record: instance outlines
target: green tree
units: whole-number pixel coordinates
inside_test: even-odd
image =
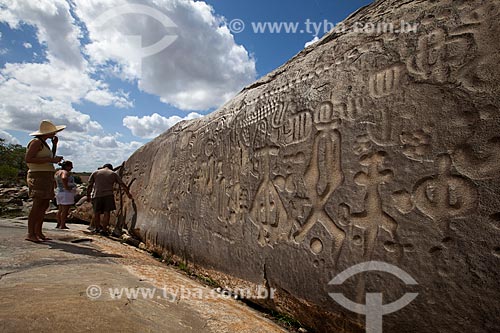
[[[0,138],[0,179],[15,179],[19,173],[27,173],[27,166],[25,162],[25,158],[26,148],[20,145],[16,144],[7,144],[4,139]]]

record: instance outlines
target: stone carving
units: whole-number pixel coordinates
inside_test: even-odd
[[[131,202],[123,196],[123,222],[153,250],[185,258],[196,269],[210,269],[220,284],[237,285],[265,285],[277,289],[276,298],[259,304],[282,309],[316,331],[362,332],[364,321],[328,299],[331,278],[361,260],[385,261],[407,271],[418,283],[422,297],[395,315],[384,316],[384,332],[473,332],[486,333],[500,331],[497,314],[499,245],[500,173],[500,4],[494,0],[378,0],[343,21],[344,28],[363,23],[389,22],[413,26],[410,32],[355,33],[339,26],[275,71],[247,87],[218,110],[202,118],[182,122],[138,150],[124,165],[124,175],[136,200]],[[367,291],[380,290],[386,299],[397,299],[408,291],[375,271],[344,285],[346,294],[363,304]]]
[[[310,163],[304,176],[304,182],[307,194],[311,202],[312,208],[300,230],[293,235],[296,242],[302,242],[310,230],[316,223],[320,223],[326,228],[333,239],[333,254],[336,258],[339,254],[345,237],[345,232],[337,226],[325,210],[325,206],[328,201],[335,190],[343,181],[343,176],[341,166],[341,140],[339,132],[335,129],[339,126],[337,122],[328,123],[330,119],[318,116],[314,118],[319,122],[315,125],[318,130],[312,149],[312,155]],[[327,172],[323,191],[319,192],[321,172]],[[321,169],[320,144],[324,144],[324,155],[323,157],[324,165]]]
[[[424,178],[416,185],[413,196],[417,208],[422,212],[440,224],[444,230],[448,230],[449,226],[449,222],[451,218],[465,216],[476,208],[477,200],[477,193],[472,182],[459,176],[451,174],[451,160],[449,156],[444,155],[439,157],[437,164],[438,171],[438,175]]]
[[[404,70],[402,66],[395,65],[385,70],[379,72],[372,75],[369,82],[370,86],[369,85],[370,92],[373,97],[382,97],[390,95],[400,88],[400,83]]]
[[[389,146],[394,144],[393,131],[392,127],[394,121],[390,111],[386,107],[375,111],[375,122],[367,124],[367,131],[370,138],[373,142],[380,146]]]
[[[411,159],[418,161],[423,161],[425,156],[431,152],[431,136],[423,130],[419,130],[412,132],[403,132],[400,136],[400,140],[403,145],[402,151],[404,155]]]
[[[263,246],[267,244],[271,245],[282,239],[288,238],[288,231],[289,227],[287,219],[287,214],[280,197],[270,178],[270,165],[271,155],[276,156],[278,152],[276,148],[266,147],[257,151],[256,154],[260,161],[260,174],[263,178],[259,186],[250,211],[250,216],[254,222],[260,226],[258,242]]]
[[[311,133],[312,129],[312,119],[310,111],[306,110],[298,113],[289,118],[285,125],[284,134],[285,132],[285,140],[286,144],[292,144],[299,143],[307,139]]]
[[[395,220],[383,211],[381,196],[379,192],[379,186],[390,181],[393,176],[393,172],[388,169],[380,170],[384,162],[385,157],[385,153],[381,152],[362,157],[360,164],[368,169],[357,174],[354,179],[355,183],[366,188],[365,203],[365,210],[360,213],[351,213],[349,206],[345,204],[341,204],[344,219],[348,220],[351,226],[355,226],[363,230],[363,237],[357,242],[364,245],[364,258],[369,261],[372,257],[376,244],[376,240],[380,229],[384,229],[394,238],[396,235],[397,224]]]

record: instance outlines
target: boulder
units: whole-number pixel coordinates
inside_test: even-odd
[[[361,332],[374,322],[373,315],[365,322],[366,305],[351,307],[369,300],[371,309],[383,311],[383,332],[499,332],[500,191],[500,3],[495,0],[441,0],[427,1],[379,0],[353,14],[322,39],[299,53],[283,66],[249,86],[220,109],[203,118],[181,122],[135,152],[125,164],[123,174],[134,195],[134,202],[123,197],[122,217],[126,227],[154,251],[180,257],[195,269],[208,272],[225,287],[258,286],[275,291],[272,299],[254,301],[289,314],[316,331]],[[392,33],[384,30],[384,25],[394,24]],[[409,302],[393,304],[403,297]],[[340,295],[351,301],[342,302]]]

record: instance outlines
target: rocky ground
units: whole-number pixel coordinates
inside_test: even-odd
[[[24,184],[20,182],[14,183],[5,182],[0,184],[0,217],[9,218],[19,217],[28,215],[32,205],[32,201],[28,194],[28,187]],[[84,195],[85,193],[85,185],[77,185],[77,194],[76,198],[77,204],[70,210],[69,222],[80,223],[89,223],[91,219],[91,207],[89,203],[86,203]],[[52,201],[45,218],[46,221],[56,221],[55,215],[57,211],[56,201]]]
[[[50,331],[55,332],[117,331],[129,332],[287,332],[285,330],[246,305],[229,297],[221,297],[213,288],[199,283],[180,271],[158,261],[146,252],[101,236],[91,235],[86,232],[86,226],[70,224],[70,230],[57,230],[54,223],[44,223],[44,233],[52,239],[39,245],[24,240],[26,221],[19,219],[0,219],[0,332]],[[117,297],[120,289],[151,291],[151,293]]]

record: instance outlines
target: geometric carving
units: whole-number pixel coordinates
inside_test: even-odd
[[[451,170],[451,158],[447,155],[440,155],[437,161],[438,174],[433,176],[427,177],[419,181],[416,185],[413,194],[413,200],[417,208],[423,213],[440,224],[444,231],[449,229],[450,218],[461,217],[474,210],[477,202],[477,191],[471,181],[460,176],[452,175]]]
[[[409,193],[405,190],[400,190],[402,191],[397,191],[393,193],[392,194],[392,198],[395,208],[396,208],[403,214],[407,214],[411,212],[414,208],[414,205],[412,201],[411,194]]]
[[[434,30],[427,35],[421,36],[418,40],[418,46],[416,55],[408,58],[407,67],[409,72],[421,79],[428,80],[432,78],[438,82],[445,82],[449,76],[447,63],[446,62],[446,46],[445,42],[446,38],[446,34],[444,30],[439,28]]]
[[[307,140],[312,130],[312,118],[311,114],[308,109],[299,113],[288,118],[288,119],[285,123],[284,128],[285,140],[285,144],[293,144],[301,142]]]
[[[400,65],[395,65],[390,68],[376,73],[371,76],[369,82],[369,88],[371,96],[379,98],[380,97],[387,96],[393,94],[396,90],[400,88],[400,82],[402,75],[403,71],[403,67]]]
[[[382,260],[408,271],[425,291],[425,304],[399,311],[397,316],[383,316],[387,330],[398,332],[500,332],[494,306],[499,290],[497,266],[500,249],[500,124],[500,0],[379,0],[350,17],[348,24],[356,22],[410,22],[419,27],[416,33],[343,33],[339,28],[277,70],[246,88],[216,112],[199,119],[183,122],[134,153],[125,166],[127,177],[138,179],[133,184],[137,207],[125,198],[122,203],[128,212],[125,223],[136,226],[137,234],[152,248],[182,256],[196,267],[206,267],[232,286],[249,286],[263,279],[283,290],[269,306],[285,303],[291,314],[316,331],[358,331],[361,319],[348,312],[337,315],[338,305],[327,301],[327,280],[361,260]],[[401,282],[382,288],[394,279],[376,272],[356,288],[357,277],[340,289],[364,305],[367,292],[381,291],[394,300],[408,291]],[[480,282],[484,289],[472,288]]]
[[[386,169],[381,171],[385,157],[385,152],[377,152],[361,158],[360,164],[366,167],[367,172],[361,172],[355,175],[354,179],[355,183],[366,188],[365,201],[365,211],[358,213],[351,213],[350,208],[347,204],[343,203],[339,205],[344,219],[348,221],[351,226],[355,226],[363,230],[362,243],[364,246],[364,259],[370,260],[376,245],[376,240],[379,234],[379,229],[381,228],[388,232],[394,240],[396,236],[397,222],[383,210],[381,197],[379,191],[379,186],[391,180],[393,176],[393,171]]]
[[[333,112],[333,104],[329,101],[325,101],[321,103],[320,103],[317,109],[315,110],[314,115],[314,123],[328,123],[332,121],[334,115]]]
[[[343,181],[343,176],[341,168],[341,142],[340,133],[336,130],[338,124],[337,122],[330,124],[315,124],[319,131],[314,140],[311,160],[304,176],[304,184],[306,189],[306,193],[311,202],[312,207],[302,228],[293,235],[296,242],[301,243],[313,226],[317,223],[322,224],[329,233],[333,239],[333,246],[332,255],[337,259],[345,237],[345,232],[337,226],[326,212],[325,206],[333,193]],[[321,170],[328,171],[325,180],[326,184],[322,187],[323,191],[319,191],[321,174]],[[325,149],[320,150],[320,143],[324,143]],[[320,160],[323,160],[324,166],[320,167]]]
[[[256,193],[250,212],[250,217],[259,227],[259,234],[258,241],[261,246],[270,245],[274,244],[285,235],[288,235],[285,229],[287,226],[287,213],[279,195],[273,183],[270,178],[270,155],[277,155],[278,148],[265,147],[256,151],[256,157],[259,158],[260,174],[263,178]]]
[[[317,238],[312,238],[310,244],[311,251],[315,254],[318,254],[322,252],[323,248],[323,244],[321,240]]]
[[[418,130],[413,132],[402,132],[400,135],[400,140],[403,145],[402,151],[405,156],[412,160],[419,161],[423,161],[424,156],[431,152],[431,144],[430,146],[431,139],[431,135],[422,130]]]
[[[374,119],[375,118],[373,123],[367,123],[367,132],[371,140],[378,145],[383,146],[389,146],[394,145],[392,136],[392,132],[393,120],[389,110],[384,107],[383,109],[379,109],[373,110]]]
[[[355,140],[353,144],[353,150],[356,155],[366,155],[370,151],[372,147],[372,143],[368,135],[366,134],[362,134],[364,135],[358,135]]]
[[[472,33],[467,32],[467,24],[461,27],[458,27],[449,34],[443,28],[438,28],[432,31],[428,35],[419,37],[416,55],[408,58],[406,63],[408,71],[419,79],[436,81],[440,83],[443,83],[449,80],[452,69],[462,67],[467,61],[470,50],[474,49],[475,43]]]

